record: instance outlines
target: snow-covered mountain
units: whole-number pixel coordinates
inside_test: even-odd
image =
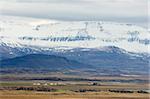
[[[95,21],[62,21],[43,19],[28,18],[24,17],[8,16],[0,16],[0,43],[1,49],[6,50],[10,53],[11,53],[10,48],[20,48],[29,51],[33,49],[37,51],[44,50],[51,50],[51,48],[58,50],[64,51],[65,50],[77,48],[87,48],[85,49],[91,48],[102,49],[106,47],[107,46],[114,46],[124,50],[128,52],[139,53],[149,53],[148,51],[148,47],[150,47],[150,32],[148,32],[148,30],[138,26],[130,24],[117,23],[113,22]]]
[[[84,72],[95,75],[134,75],[149,75],[149,65],[150,53],[147,51],[150,46],[150,32],[144,28],[130,24],[117,23],[113,22],[95,21],[62,21],[43,19],[28,18],[24,17],[8,16],[0,16],[0,63],[2,70],[0,72],[9,73],[11,69],[13,73],[17,71],[25,71],[28,67],[28,71],[36,71],[43,72],[56,69],[56,70],[77,69],[77,71],[83,69]]]

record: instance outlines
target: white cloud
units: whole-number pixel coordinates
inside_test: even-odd
[[[72,19],[77,20],[82,19],[80,20],[101,19],[114,19],[112,18],[120,19],[122,18],[132,20],[140,20],[138,21],[146,20],[146,18],[148,15],[148,0],[1,0],[0,3],[0,9],[2,14],[17,15],[26,16],[39,17],[43,17],[61,19]]]

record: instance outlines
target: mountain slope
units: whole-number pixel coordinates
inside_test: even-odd
[[[127,53],[122,53],[122,51],[118,48],[114,47],[110,47],[108,48],[104,48],[108,50],[107,51],[103,50],[91,49],[79,49],[69,50],[65,52],[52,52],[46,53],[48,52],[42,52],[50,55],[36,54],[32,54],[24,56],[5,60],[1,60],[1,69],[5,69],[7,70],[11,69],[12,70],[13,68],[19,69],[18,71],[22,71],[25,69],[33,69],[33,71],[38,69],[38,71],[42,70],[42,72],[44,72],[43,69],[49,71],[47,72],[51,72],[48,70],[60,70],[59,72],[66,69],[71,70],[75,70],[79,71],[83,70],[84,72],[88,72],[89,74],[100,75],[148,75],[149,71],[149,58],[146,59],[140,56],[137,56],[131,55]]]

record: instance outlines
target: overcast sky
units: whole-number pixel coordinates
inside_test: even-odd
[[[114,21],[132,23],[137,24],[142,26],[147,27],[148,23],[148,0],[0,0],[0,13],[4,15],[12,15],[33,17],[42,18],[47,18],[63,20],[97,20]]]

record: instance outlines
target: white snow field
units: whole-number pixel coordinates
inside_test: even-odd
[[[1,15],[0,18],[0,43],[11,47],[38,47],[36,46],[43,48],[57,48],[67,50],[67,49],[80,48],[95,48],[99,49],[102,48],[106,46],[113,46],[118,47],[125,50],[129,52],[142,53],[149,53],[148,51],[148,47],[150,47],[150,32],[146,29],[135,25],[129,24],[111,22],[97,21],[63,21],[44,19],[40,19],[23,17],[9,16],[5,16]]]

